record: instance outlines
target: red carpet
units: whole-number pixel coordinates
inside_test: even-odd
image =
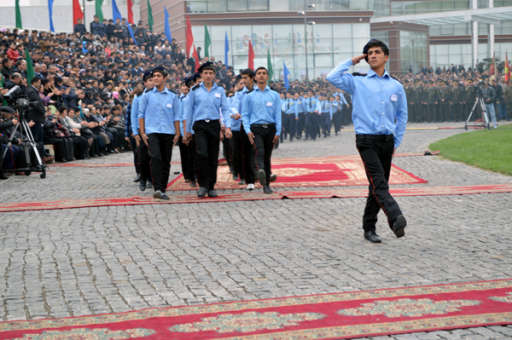
[[[78,200],[66,199],[56,201],[20,202],[0,203],[0,212],[32,211],[110,206],[154,205],[159,204],[213,203],[218,202],[293,199],[344,198],[361,198],[367,196],[367,188],[347,188],[343,189],[308,191],[279,191],[269,195],[263,194],[260,189],[249,193],[245,191],[227,194],[220,192],[218,198],[197,198],[196,194],[182,194],[170,193],[170,201],[156,200],[149,196],[143,197],[139,196],[115,198],[83,199]],[[507,193],[512,192],[512,184],[498,184],[496,185],[452,186],[425,186],[410,188],[392,188],[390,191],[394,197],[419,196],[471,195],[478,194]]]
[[[407,333],[496,325],[512,324],[512,278],[492,281],[438,285],[316,295],[176,307],[154,308],[132,312],[68,318],[25,321],[0,322],[0,339],[131,339],[245,339],[334,339]]]
[[[277,159],[272,162],[272,172],[277,175],[277,181],[271,185],[276,188],[293,187],[358,186],[367,186],[368,184],[363,164],[358,156],[347,156],[343,157],[308,158],[292,159]],[[389,184],[409,184],[426,183],[427,181],[416,176],[394,165],[393,164],[391,171]],[[238,189],[241,187],[232,178],[228,166],[219,166],[218,171],[216,189],[220,190],[231,189]],[[174,191],[181,191],[194,190],[184,180],[181,174],[169,184],[168,189]]]

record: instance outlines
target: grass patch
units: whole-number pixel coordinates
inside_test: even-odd
[[[488,129],[463,133],[449,137],[431,144],[429,147],[432,150],[439,150],[442,156],[448,159],[461,162],[481,168],[501,173],[508,175],[512,175],[512,124],[507,124],[496,129],[486,130]]]

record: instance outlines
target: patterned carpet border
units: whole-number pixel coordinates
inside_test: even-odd
[[[0,339],[36,339],[40,340],[78,338],[83,339],[119,339],[132,338],[152,340],[159,339],[330,339],[397,334],[496,325],[512,324],[512,278],[498,280],[382,289],[253,300],[173,307],[153,308],[130,312],[52,319],[0,322]]]
[[[260,191],[234,193],[224,194],[220,192],[218,198],[199,198],[194,194],[170,194],[170,201],[159,200],[148,197],[137,196],[116,198],[66,199],[54,201],[24,202],[14,202],[0,203],[0,212],[13,212],[47,210],[116,206],[156,205],[231,202],[266,200],[295,199],[353,198],[363,198],[367,196],[367,188],[347,188],[343,189],[308,191],[276,191],[268,196]],[[472,195],[479,194],[485,194],[508,193],[512,192],[512,184],[497,184],[493,185],[451,186],[428,186],[400,188],[391,188],[390,191],[394,197],[422,196]]]
[[[337,156],[313,158],[289,158],[277,159],[272,161],[272,172],[277,175],[277,180],[271,184],[275,189],[281,189],[293,187],[308,187],[312,188],[319,187],[368,186],[368,182],[364,166],[359,156],[353,155],[348,156]],[[418,184],[427,183],[427,181],[393,164],[392,164],[389,181],[390,185],[407,184]],[[240,188],[239,184],[233,179],[228,166],[219,166],[217,173],[216,190],[235,190]],[[167,188],[171,191],[190,191],[195,189],[190,187],[185,181],[183,175],[179,175],[168,184]]]

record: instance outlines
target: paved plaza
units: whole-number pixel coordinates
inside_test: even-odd
[[[216,203],[127,206],[2,213],[0,217],[0,320],[31,319],[129,311],[148,307],[171,306],[382,288],[495,279],[512,277],[512,193],[452,196],[397,197],[398,201],[408,221],[405,238],[395,239],[381,212],[377,230],[384,240],[382,244],[371,244],[363,239],[361,221],[365,198],[274,200]],[[132,167],[50,167],[46,178],[18,176],[0,182],[0,202],[29,202],[68,199],[140,196]],[[395,157],[395,165],[429,181],[415,186],[470,185],[512,183],[511,177],[482,170],[434,156]],[[274,153],[273,158],[356,155],[354,132],[346,130],[341,135],[315,141],[284,142]],[[512,326],[494,326],[458,330],[376,337],[371,339],[512,339]],[[464,129],[435,129],[432,124],[410,124],[398,153],[423,153],[431,142],[462,132]],[[132,153],[124,153],[83,161],[79,163],[110,163],[131,162]],[[172,164],[170,176],[176,176],[181,166]],[[173,161],[179,161],[179,149],[173,148]],[[463,126],[460,122],[448,126]]]

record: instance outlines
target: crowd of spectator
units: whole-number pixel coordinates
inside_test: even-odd
[[[125,21],[105,20],[102,24],[97,17],[87,30],[81,21],[74,27],[74,33],[53,33],[33,30],[4,29],[0,31],[0,53],[2,57],[0,85],[0,93],[4,95],[15,86],[35,89],[39,95],[43,117],[37,116],[37,112],[28,115],[30,127],[41,124],[44,144],[53,144],[56,161],[67,161],[97,156],[122,151],[129,148],[126,137],[130,132],[125,120],[136,85],[141,83],[143,72],[157,65],[163,65],[169,73],[168,88],[178,93],[181,81],[194,73],[196,60],[185,56],[183,49],[174,39],[170,44],[164,34],[151,32],[141,24],[131,26],[131,33]],[[408,73],[395,76],[404,84],[409,102],[409,120],[418,122],[449,121],[463,121],[470,110],[483,81],[495,88],[494,97],[489,99],[496,105],[498,119],[510,119],[507,108],[512,108],[511,97],[511,88],[506,86],[501,76],[489,76],[488,72],[481,72],[461,67],[455,67],[444,70],[425,69],[416,74]],[[303,98],[308,92],[316,96],[331,96],[339,92],[324,79],[320,78],[312,81],[292,80],[287,90],[282,81],[275,81],[270,84],[276,91]],[[236,75],[233,69],[211,57],[201,59],[201,63],[208,59],[215,62],[217,81],[228,92],[232,90]],[[0,142],[3,151],[13,127],[19,120],[12,112],[3,111],[0,118]],[[22,158],[14,146],[4,162],[4,167],[19,167]],[[32,65],[27,65],[25,50],[30,55],[35,78],[29,83],[27,79]],[[350,122],[350,111],[343,118],[344,125]],[[3,98],[3,105],[13,107],[13,103]],[[49,161],[47,150],[41,150],[42,156]],[[350,104],[350,97],[345,94],[346,99]]]

